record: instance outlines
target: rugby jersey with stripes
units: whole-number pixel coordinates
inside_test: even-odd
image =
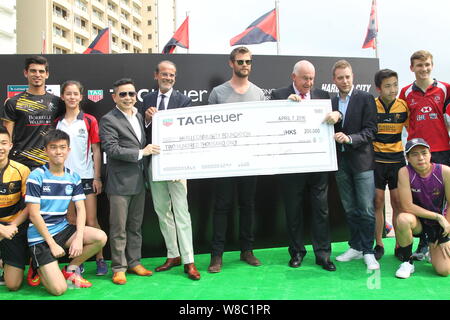
[[[51,173],[47,164],[32,171],[28,178],[26,186],[26,192],[25,203],[31,203],[40,204],[40,210],[42,217],[51,236],[55,235],[62,231],[68,224],[66,217],[68,208],[70,201],[78,201],[86,199],[83,189],[80,176],[66,167],[63,176],[56,176]],[[45,241],[35,226],[30,222],[28,230],[28,245],[32,246]]]
[[[13,135],[13,147],[10,153],[10,158],[31,168],[40,166],[48,162],[48,158],[44,151],[44,142],[43,138],[52,127],[55,119],[63,112],[64,108],[62,100],[58,97],[49,93],[42,95],[34,95],[25,91],[5,101],[4,107],[0,107],[0,119],[14,122],[15,124]]]
[[[397,163],[404,162],[404,155],[402,141],[402,131],[404,126],[408,126],[408,119],[409,111],[406,102],[400,99],[396,99],[389,105],[387,107],[379,96],[376,100],[377,112],[377,122],[378,130],[373,143],[375,154],[375,161],[385,163]]]
[[[423,138],[430,146],[431,152],[437,152],[450,150],[450,141],[445,122],[445,114],[450,115],[450,107],[444,112],[444,105],[449,96],[450,85],[444,82],[434,80],[433,84],[428,87],[424,93],[415,83],[413,83],[403,88],[400,93],[399,98],[407,102],[410,113],[408,132],[408,140],[415,138]]]
[[[10,223],[21,213],[25,206],[24,200],[26,189],[26,181],[31,171],[25,166],[10,159],[5,169],[0,170],[0,223]]]

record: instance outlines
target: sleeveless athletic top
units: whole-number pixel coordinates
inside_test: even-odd
[[[425,209],[446,216],[446,209],[447,205],[446,201],[445,190],[442,172],[442,165],[440,164],[432,163],[433,168],[431,173],[426,177],[422,177],[414,170],[410,164],[407,165],[409,176],[413,200],[413,203]],[[421,221],[431,227],[440,226],[437,221],[428,219],[420,218]]]

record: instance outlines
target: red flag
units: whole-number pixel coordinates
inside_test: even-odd
[[[376,40],[378,29],[377,11],[376,4],[376,0],[372,0],[372,4],[369,23],[367,32],[362,48],[371,48],[375,49],[376,47]]]
[[[110,31],[109,28],[104,28],[106,29],[101,30],[97,36],[87,49],[82,53],[84,54],[99,53],[106,53],[104,54],[110,53],[109,35]]]
[[[189,32],[188,28],[189,24],[189,16],[188,16],[172,37],[164,47],[161,53],[170,54],[174,52],[176,46],[179,46],[183,48],[188,49],[189,47]]]
[[[240,34],[234,37],[230,41],[230,46],[239,45],[257,44],[265,42],[277,42],[277,30],[276,9],[274,9],[259,18],[250,25]]]

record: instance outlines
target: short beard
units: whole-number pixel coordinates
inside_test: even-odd
[[[247,74],[240,73],[242,72],[238,70],[237,72],[235,69],[234,73],[237,77],[242,78],[247,78],[249,76],[250,72]]]

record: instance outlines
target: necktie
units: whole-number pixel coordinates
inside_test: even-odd
[[[300,93],[301,99],[305,99],[306,98],[306,94],[304,94]]]
[[[161,98],[160,101],[158,108],[159,111],[164,110],[165,110],[165,106],[164,101],[165,95],[161,95],[160,98]]]

